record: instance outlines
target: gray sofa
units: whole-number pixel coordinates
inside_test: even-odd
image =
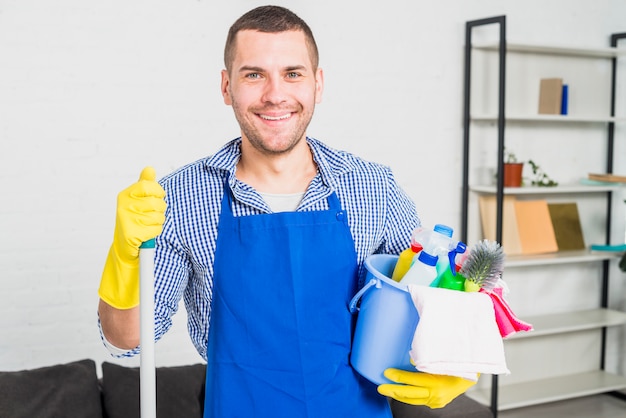
[[[102,363],[102,379],[98,378],[94,360],[81,360],[75,362],[22,371],[0,372],[0,417],[5,418],[139,418],[139,370],[106,362]],[[206,365],[196,364],[187,366],[157,368],[156,374],[157,386],[157,418],[202,418]],[[444,408],[435,410],[403,404],[395,401],[390,401],[394,418],[436,418],[440,417],[459,418],[482,418],[493,417],[489,409],[462,395]]]

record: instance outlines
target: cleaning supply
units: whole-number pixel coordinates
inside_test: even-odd
[[[441,224],[436,224],[432,231],[424,229],[420,231],[416,236],[416,240],[422,243],[423,248],[416,257],[413,258],[413,263],[400,282],[402,285],[415,284],[430,286],[436,280],[438,275],[436,267],[440,255],[447,255],[450,250],[452,240],[453,230],[448,226]]]
[[[493,303],[489,296],[481,292],[461,292],[423,286],[409,286],[408,289],[419,316],[419,323],[415,330],[410,352],[412,363],[417,370],[428,373],[456,376],[471,379],[476,377],[476,373],[501,374],[508,374],[503,342],[495,320]]]
[[[139,305],[139,248],[142,243],[159,235],[162,231],[165,215],[166,204],[164,200],[165,192],[156,180],[156,173],[152,167],[146,167],[141,173],[139,181],[119,193],[117,199],[117,213],[113,241],[104,267],[98,292],[100,298],[108,304],[118,309],[128,309]]]
[[[491,298],[493,303],[496,321],[502,338],[506,338],[520,331],[533,331],[533,325],[516,317],[512,310],[504,298],[502,287],[496,287],[490,292],[485,292],[482,288],[480,292],[488,294]]]
[[[421,235],[423,228],[419,227],[414,230],[412,235],[410,247],[401,252],[395,267],[392,274],[392,279],[397,282],[399,282],[410,268],[413,262],[415,255],[419,253],[423,248],[421,243],[417,242],[417,238]]]
[[[418,237],[418,239],[422,239],[422,245],[427,252],[432,255],[437,255],[448,252],[451,246],[453,233],[453,229],[447,225],[441,224],[436,224],[431,231],[422,232]]]
[[[438,260],[438,256],[431,255],[422,250],[417,257],[417,260],[412,265],[400,282],[400,284],[405,285],[411,284],[429,286],[437,279],[437,272],[436,265]]]
[[[459,258],[466,254],[467,247],[465,243],[458,241],[456,245],[452,244],[446,258],[442,256],[437,264],[437,278],[432,285],[434,287],[446,288],[454,290],[463,290],[464,281],[465,279],[461,277],[457,277],[462,263],[456,262]]]
[[[466,278],[464,287],[466,292],[475,292],[481,289],[489,292],[493,289],[500,278],[504,267],[504,253],[502,247],[496,242],[485,239],[478,242],[470,251],[459,272]]]
[[[372,254],[366,258],[364,265],[366,270],[365,285],[354,295],[349,304],[349,311],[357,317],[350,357],[351,364],[358,373],[375,384],[392,383],[383,376],[384,370],[391,367],[408,370],[415,370],[411,364],[409,354],[412,338],[419,321],[418,315],[407,289],[390,278],[398,259],[398,255],[382,254]]]
[[[454,274],[449,265],[443,270],[438,278],[437,287],[442,288],[453,290],[464,291],[465,277],[461,274],[459,272],[461,265],[455,263],[454,270]]]
[[[411,246],[400,253],[397,263],[393,271],[392,278],[394,281],[399,282],[404,276],[409,269],[413,262],[414,256],[421,251],[421,247],[414,246],[411,243]]]

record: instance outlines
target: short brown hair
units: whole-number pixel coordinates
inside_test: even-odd
[[[244,30],[254,30],[267,33],[276,33],[288,31],[302,31],[305,35],[306,41],[314,72],[317,68],[319,63],[319,55],[316,43],[312,32],[307,23],[291,11],[283,7],[277,6],[262,6],[251,10],[240,17],[230,28],[227,38],[224,51],[224,63],[229,74],[234,60],[235,50],[235,40],[238,32]]]

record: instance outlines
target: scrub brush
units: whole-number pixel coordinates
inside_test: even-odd
[[[499,243],[485,239],[478,242],[470,251],[467,257],[463,263],[459,272],[466,279],[464,286],[466,292],[475,292],[481,289],[487,292],[491,292],[500,278],[503,270],[504,262],[504,253],[502,248]]]

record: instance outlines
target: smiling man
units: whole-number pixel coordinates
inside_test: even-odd
[[[315,104],[320,102],[323,89],[323,72],[317,66],[317,51],[315,47],[302,48],[307,44],[305,32],[297,30],[289,30],[277,33],[266,33],[255,30],[241,30],[227,40],[226,69],[222,71],[222,93],[226,104],[232,106],[242,134],[241,157],[237,165],[237,178],[260,191],[268,193],[296,193],[304,191],[315,175],[317,170],[305,137],[307,128],[313,116]]]
[[[388,377],[398,383],[377,387],[359,376],[349,363],[354,320],[347,305],[362,283],[363,261],[372,253],[397,254],[409,245],[411,233],[420,223],[415,206],[397,184],[389,168],[331,148],[305,134],[323,91],[323,72],[318,66],[318,52],[311,30],[303,20],[285,8],[264,5],[245,14],[232,25],[227,38],[221,87],[224,102],[232,107],[241,128],[240,137],[227,143],[213,155],[189,164],[156,182],[153,169],[144,169],[139,181],[119,194],[114,238],[101,280],[99,314],[104,343],[115,356],[130,356],[138,353],[138,245],[157,235],[155,263],[155,316],[157,339],[168,330],[181,298],[185,300],[190,335],[200,355],[207,361],[205,417],[391,417],[386,395],[407,403],[441,407],[473,384],[463,379],[445,379],[423,373],[389,370]]]

